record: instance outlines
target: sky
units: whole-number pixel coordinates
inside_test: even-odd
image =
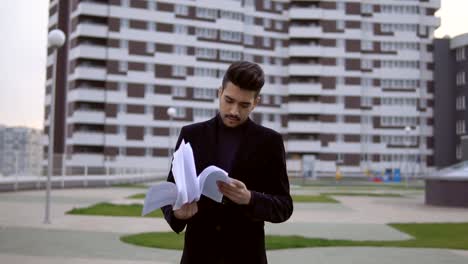
[[[47,37],[48,9],[49,0],[3,0],[0,7],[0,34],[1,38],[0,45],[0,125],[15,126],[23,126],[37,128],[42,128],[43,124],[45,88],[46,43]],[[468,0],[441,0],[441,8],[435,15],[441,17],[441,25],[435,33],[435,37],[454,36],[468,32]]]

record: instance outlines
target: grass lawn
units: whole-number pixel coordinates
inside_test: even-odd
[[[373,193],[355,192],[325,192],[320,195],[343,196],[358,196],[377,197],[404,197],[400,194],[394,193]]]
[[[414,237],[414,239],[397,241],[363,241],[341,240],[333,240],[314,238],[306,238],[298,236],[266,236],[266,245],[269,250],[292,248],[317,247],[327,247],[350,246],[356,247],[363,246],[388,247],[434,248],[461,249],[468,250],[468,223],[441,223],[411,224],[389,224],[393,227]],[[121,237],[121,241],[140,246],[182,250],[184,236],[181,234],[176,234],[172,232],[161,232],[159,233],[146,233],[124,236]]]
[[[292,195],[293,202],[308,203],[339,203],[338,201],[326,195],[322,194],[318,195]]]
[[[332,198],[322,194],[320,195],[292,195],[292,198],[294,202],[302,202],[321,203],[337,203],[339,202]],[[142,193],[141,194],[137,194],[127,197],[129,199],[144,199],[146,194]]]
[[[122,205],[113,204],[109,203],[100,203],[84,208],[75,208],[67,212],[67,214],[82,215],[91,215],[112,216],[124,216],[137,217],[141,217],[142,205],[138,204]],[[146,217],[163,217],[161,210],[157,210],[145,216]]]
[[[134,184],[126,183],[124,184],[116,184],[112,185],[112,187],[125,188],[135,188],[144,189],[148,189],[149,187],[143,184]]]

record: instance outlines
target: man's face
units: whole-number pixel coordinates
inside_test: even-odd
[[[218,92],[219,98],[219,109],[220,115],[224,124],[229,127],[236,127],[242,124],[247,120],[249,115],[253,110],[257,104],[259,100],[259,98],[255,96],[255,91],[251,91],[242,89],[230,82],[227,83],[223,90],[221,86]]]

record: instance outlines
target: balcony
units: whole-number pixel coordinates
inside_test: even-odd
[[[322,107],[320,103],[319,102],[315,102],[311,101],[313,102],[289,102],[288,105],[288,112],[292,114],[294,113],[311,114],[318,114],[322,112]]]
[[[291,83],[288,85],[289,95],[320,95],[322,91],[322,85],[319,83]]]
[[[89,45],[80,45],[76,47],[71,50],[70,57],[71,59],[78,58],[83,58],[102,59],[104,60],[108,58],[106,58],[106,48],[102,46],[95,45],[91,45],[87,44]]]
[[[101,67],[92,67],[78,66],[80,67],[76,67],[74,72],[72,76],[76,79],[99,80],[105,80],[107,72],[105,68]]]
[[[105,117],[105,113],[102,111],[98,111],[82,110],[78,109],[73,112],[72,116],[68,118],[67,122],[82,123],[99,124],[104,123]]]
[[[317,121],[289,121],[288,124],[288,132],[291,133],[318,133],[322,131],[321,127],[321,123]]]
[[[96,102],[104,102],[105,100],[105,96],[104,94],[105,92],[101,90],[96,90],[85,87],[79,87],[70,91],[68,94],[68,100],[71,101],[76,101],[81,100],[79,101]]]
[[[311,152],[316,152],[320,151],[321,147],[321,142],[316,140],[288,140],[286,144],[286,148],[287,152],[300,152],[304,153]]]
[[[322,66],[319,64],[291,64],[289,67],[289,74],[292,75],[308,76],[317,75],[321,75],[322,73]]]
[[[313,38],[311,37],[317,38],[322,37],[323,33],[322,28],[318,26],[294,26],[290,28],[290,37],[293,38]]]
[[[68,144],[85,145],[103,145],[104,143],[104,135],[103,133],[86,131],[76,131],[78,132],[74,132],[72,138],[67,140]]]
[[[289,15],[291,19],[319,19],[323,17],[323,9],[315,8],[304,8],[294,7],[289,10]]]

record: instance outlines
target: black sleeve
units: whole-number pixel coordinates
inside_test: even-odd
[[[162,211],[166,220],[170,226],[172,230],[176,232],[177,233],[179,233],[183,231],[186,225],[187,221],[178,219],[174,216],[173,209],[172,205],[168,205],[161,208]],[[184,138],[184,129],[183,127],[178,138],[175,149],[177,150],[181,143]],[[171,164],[167,180],[168,182],[172,182],[175,183],[174,177],[172,173],[172,166]]]
[[[251,199],[248,207],[251,215],[254,219],[276,223],[284,222],[292,215],[293,209],[292,199],[290,195],[288,175],[287,174],[284,145],[281,135],[275,134],[272,141],[269,143],[268,152],[265,154],[270,156],[269,159],[268,168],[265,168],[265,173],[269,173],[269,179],[271,176],[271,180],[264,184],[269,184],[268,193],[264,193],[253,191],[251,191]]]

